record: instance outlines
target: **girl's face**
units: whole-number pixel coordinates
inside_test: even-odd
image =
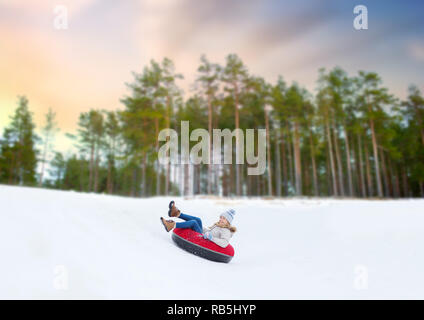
[[[229,223],[226,218],[225,218],[222,216],[221,215],[219,222],[221,224],[225,225],[229,225]]]

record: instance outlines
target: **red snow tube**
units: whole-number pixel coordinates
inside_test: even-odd
[[[227,263],[230,262],[234,255],[234,248],[229,244],[224,248],[218,245],[211,241],[207,240],[203,238],[202,234],[198,233],[191,229],[185,228],[175,228],[172,234],[172,238],[175,243],[181,248],[191,253],[210,260],[218,262],[223,262]]]

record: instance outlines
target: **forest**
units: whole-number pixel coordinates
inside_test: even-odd
[[[315,93],[310,92],[296,82],[288,84],[281,75],[275,83],[268,83],[264,78],[251,73],[238,55],[229,53],[223,65],[209,61],[204,54],[200,58],[195,81],[189,94],[185,95],[177,83],[183,76],[168,57],[159,62],[152,59],[140,72],[132,72],[132,81],[126,84],[130,92],[120,98],[122,107],[117,110],[90,109],[80,114],[75,134],[66,133],[77,151],[69,156],[55,150],[54,139],[59,130],[54,109],[50,109],[41,128],[37,132],[27,96],[19,96],[17,106],[0,139],[0,183],[136,197],[148,197],[162,195],[195,195],[284,197],[292,196],[376,198],[424,197],[424,97],[417,86],[410,84],[405,101],[390,93],[377,73],[364,71],[351,75],[339,67],[318,70]],[[210,132],[214,129],[266,129],[267,153],[267,167],[263,175],[247,175],[248,164],[160,164],[158,152],[161,145],[157,135],[163,128],[171,128],[180,133],[181,121],[190,121],[190,129],[203,128]]]

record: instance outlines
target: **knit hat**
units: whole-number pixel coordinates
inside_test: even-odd
[[[230,209],[226,211],[221,214],[220,216],[224,217],[227,221],[231,224],[234,218],[235,213],[236,213],[234,209]]]

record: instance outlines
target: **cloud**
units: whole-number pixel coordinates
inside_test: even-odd
[[[318,63],[323,63],[340,59],[340,58],[349,59],[354,62],[354,56],[366,53],[371,61],[379,45],[384,44],[388,46],[392,45],[395,51],[397,45],[401,44],[401,39],[417,29],[422,29],[424,22],[420,17],[411,16],[408,20],[405,19],[397,23],[393,23],[389,20],[374,21],[372,26],[367,30],[359,31],[355,30],[351,27],[347,29],[345,28],[340,30],[336,29],[341,24],[329,25],[325,26],[325,29],[320,31],[321,34],[331,34],[331,37],[321,37],[314,48],[314,41],[308,39],[308,45],[314,50],[304,50],[295,63],[291,64],[287,70],[292,71],[302,69],[306,69]],[[421,52],[417,42],[409,46],[409,53],[419,59]],[[380,56],[380,61],[384,58]]]
[[[41,1],[37,0],[0,0],[0,8],[5,9],[10,9],[22,11],[28,11],[32,13],[48,12],[52,12],[54,7],[60,4],[66,6],[69,10],[69,12],[76,13],[93,4],[99,0],[59,0],[61,1],[53,0],[45,0]]]
[[[143,1],[137,26],[137,35],[143,45],[143,49],[156,54],[177,54],[188,47],[192,43],[198,41],[200,37],[217,40],[217,34],[224,40],[238,25],[240,20],[246,17],[246,13],[255,1],[250,0],[220,1],[203,0],[196,2],[195,6],[191,0],[182,0],[178,1],[168,0],[150,1]],[[205,30],[209,31],[213,28],[214,32],[205,33]],[[225,30],[226,35],[219,32]]]
[[[274,16],[255,25],[249,31],[244,39],[244,45],[257,53],[263,52],[287,45],[294,41],[311,32],[323,25],[329,24],[337,15],[339,11],[335,6],[312,5],[299,12],[286,13],[284,16],[278,15]]]
[[[225,48],[227,52],[241,51],[252,56],[257,56],[262,53],[295,40],[317,27],[328,22],[338,14],[339,10],[334,1],[318,1],[312,4],[289,3],[285,7],[276,1],[266,0],[261,1],[247,0],[220,1],[212,0],[197,1],[195,6],[192,1],[186,0],[177,1],[171,0],[152,1],[142,2],[142,8],[137,29],[144,46],[148,50],[156,53],[177,55],[193,45],[203,45],[208,52]]]
[[[424,62],[424,43],[422,42],[414,42],[416,43],[411,43],[408,47],[408,54],[414,59],[419,62]]]

